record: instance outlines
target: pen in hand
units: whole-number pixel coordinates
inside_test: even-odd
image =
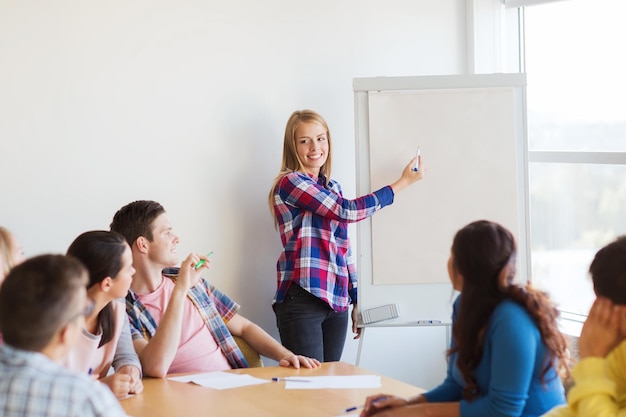
[[[196,270],[202,266],[206,261],[203,259],[202,259],[195,265],[194,269],[196,269]],[[213,251],[212,251],[207,254],[207,257],[210,257],[212,255]]]
[[[421,151],[419,147],[417,149],[416,156],[416,160],[415,164],[413,168],[413,171],[419,171],[420,167],[419,164],[421,155]]]

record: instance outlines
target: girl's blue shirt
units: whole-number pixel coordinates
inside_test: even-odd
[[[465,417],[487,417],[491,416],[508,417],[529,417],[540,416],[555,406],[566,403],[563,385],[554,365],[542,379],[541,375],[546,363],[548,351],[542,340],[537,325],[524,307],[510,300],[505,300],[498,305],[490,318],[485,339],[481,361],[475,371],[475,376],[481,395],[471,401],[462,400],[462,391],[465,384],[461,373],[456,365],[458,356],[454,354],[448,358],[447,376],[442,384],[425,394],[430,402],[443,402],[460,401],[460,416]],[[461,295],[454,301],[453,312],[453,323],[455,322]]]

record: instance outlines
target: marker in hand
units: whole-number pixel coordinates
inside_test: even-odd
[[[419,164],[421,153],[421,151],[419,147],[417,149],[416,156],[416,160],[415,164],[413,168],[413,171],[419,171]]]
[[[195,266],[194,269],[197,270],[199,268],[206,262],[205,259],[201,259]],[[207,254],[207,257],[210,257],[212,255],[213,251],[212,251]]]

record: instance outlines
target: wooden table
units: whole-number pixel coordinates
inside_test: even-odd
[[[216,390],[189,383],[183,383],[165,379],[145,378],[143,393],[121,401],[122,406],[129,415],[135,417],[172,417],[176,416],[193,417],[197,416],[228,417],[273,417],[288,416],[311,417],[331,417],[343,414],[346,408],[364,404],[366,396],[382,392],[403,396],[414,396],[424,390],[389,377],[381,376],[381,387],[374,389],[286,389],[283,381],[223,390]],[[290,376],[311,376],[376,374],[366,370],[344,362],[329,362],[316,369],[299,369],[279,367],[250,368],[228,371],[265,379]]]

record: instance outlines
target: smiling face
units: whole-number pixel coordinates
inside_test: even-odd
[[[164,267],[174,267],[178,262],[178,258],[176,250],[179,240],[178,236],[173,233],[171,223],[165,214],[161,214],[152,223],[153,231],[152,229],[153,238],[152,242],[148,242],[148,255],[151,261],[155,263],[160,264]]]
[[[304,169],[307,173],[316,177],[319,176],[320,169],[327,161],[329,149],[328,137],[326,129],[318,123],[309,122],[300,124],[295,131],[295,139],[296,151]]]

